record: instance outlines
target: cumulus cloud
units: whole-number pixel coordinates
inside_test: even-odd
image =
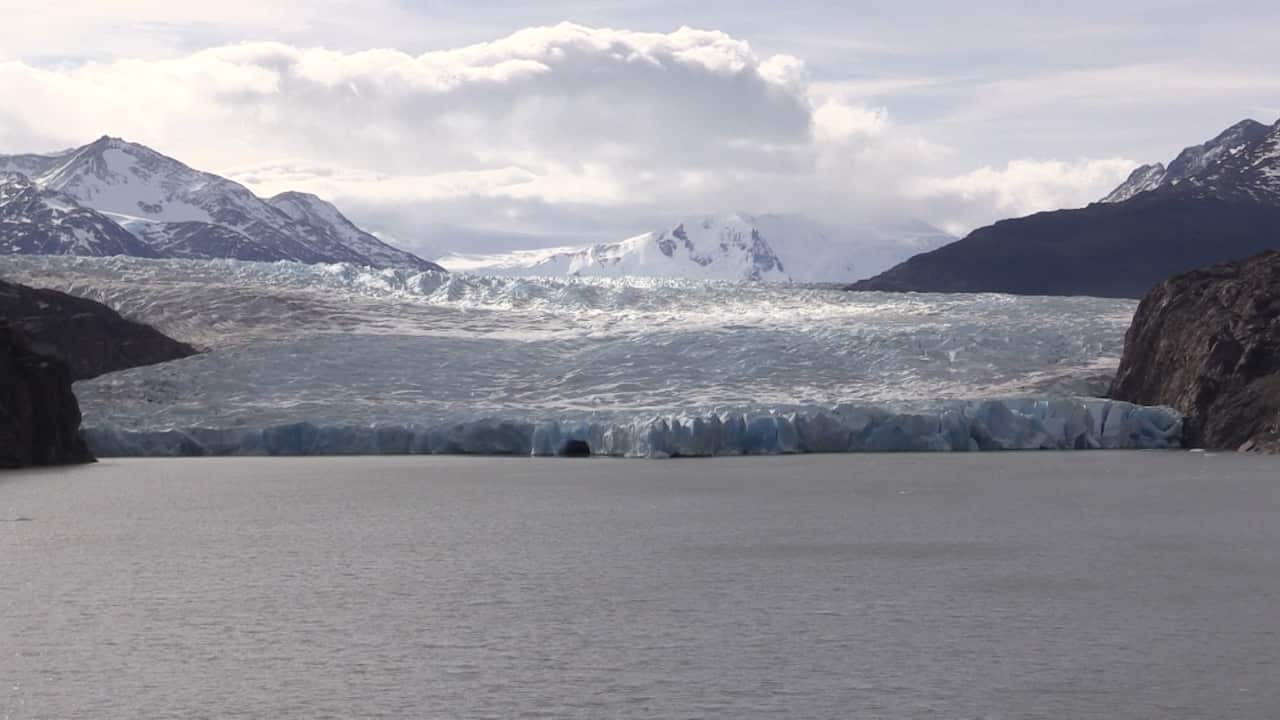
[[[740,209],[758,212],[803,212],[834,223],[859,223],[876,214],[909,215],[965,226],[991,218],[1091,199],[1132,165],[1118,159],[1069,163],[1021,161],[956,176],[939,176],[938,165],[949,149],[893,122],[892,113],[837,88],[812,81],[802,59],[783,54],[760,56],[746,41],[718,31],[683,28],[665,34],[563,24],[522,30],[490,42],[417,54],[387,48],[350,52],[273,42],[227,45],[156,60],[127,59],[50,65],[0,61],[0,87],[23,102],[0,105],[0,151],[28,151],[78,145],[106,132],[144,143],[193,165],[231,175],[266,195],[290,188],[311,191],[337,201],[359,221],[417,248],[452,249],[481,235],[524,238],[529,234],[636,231],[636,223],[693,212]]]
[[[1122,182],[1135,166],[1134,162],[1119,157],[1095,160],[1059,161],[1014,160],[1001,167],[986,166],[961,175],[921,178],[911,183],[911,193],[934,204],[940,223],[954,230],[968,229],[990,217],[1014,217],[1048,209],[1083,206],[1099,199]]]

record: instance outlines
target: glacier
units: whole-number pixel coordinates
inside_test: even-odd
[[[155,430],[124,429],[108,423],[89,427],[85,437],[99,456],[154,456],[448,454],[560,456],[586,455],[657,458],[813,453],[1116,449],[1163,449],[1180,447],[1181,419],[1172,409],[1143,407],[1117,401],[1064,399],[1048,400],[1014,399],[950,404],[931,411],[896,412],[873,406],[844,406],[806,411],[640,417],[627,420],[584,419],[535,421],[487,418],[430,427],[414,425],[318,425],[302,422],[255,428],[170,428]]]
[[[24,256],[7,258],[4,273],[16,281],[70,292],[109,304],[207,352],[178,361],[106,375],[76,384],[90,444],[99,455],[155,455],[445,453],[662,457],[809,452],[1134,448],[1178,447],[1182,420],[1168,408],[1143,408],[1087,396],[1114,370],[1135,305],[1132,301],[1086,298],[850,293],[825,286],[688,281],[654,278],[507,278],[331,264]]]

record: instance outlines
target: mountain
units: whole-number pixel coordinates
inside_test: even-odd
[[[436,260],[451,271],[510,276],[645,276],[703,280],[791,282],[839,282],[869,275],[919,251],[929,249],[952,239],[937,229],[920,223],[866,231],[857,235],[857,242],[831,239],[831,233],[816,223],[794,216],[770,215],[757,216],[738,213],[687,217],[666,229],[649,232],[616,242],[488,254],[453,254]]]
[[[1201,144],[1185,148],[1167,167],[1161,163],[1141,166],[1132,173],[1127,180],[1104,198],[1103,203],[1123,202],[1141,193],[1161,187],[1176,185],[1187,179],[1194,181],[1211,166],[1236,156],[1249,149],[1257,146],[1267,135],[1271,128],[1251,119],[1247,119],[1230,127],[1211,140]]]
[[[155,250],[100,213],[80,207],[74,199],[54,191],[41,189],[26,176],[14,173],[0,174],[0,254],[100,255],[132,255],[142,257],[157,257]]]
[[[120,254],[188,258],[227,258],[262,261],[289,260],[307,263],[346,262],[381,267],[407,267],[422,270],[439,270],[439,266],[385,244],[356,227],[332,206],[313,196],[289,192],[265,202],[239,183],[195,169],[139,144],[105,136],[87,146],[49,155],[0,156],[0,171],[22,174],[34,186],[58,199],[67,212],[76,211],[87,219],[92,213],[103,235],[119,236],[118,229],[132,236],[147,249],[123,248],[117,243],[96,243],[85,237],[65,252],[100,255]],[[9,234],[0,235],[0,253],[8,246],[19,248],[8,252],[35,252],[22,248],[35,243],[15,244]],[[46,235],[56,226],[50,223],[36,223]]]
[[[1137,167],[1124,182],[1100,201],[1106,203],[1123,202],[1143,192],[1155,189],[1164,183],[1168,175],[1168,171],[1162,163],[1156,163]]]
[[[364,264],[390,267],[407,265],[421,269],[440,269],[436,265],[394,248],[359,228],[339,212],[335,206],[312,194],[291,191],[279,194],[269,199],[268,204],[287,215],[293,220],[298,231],[309,238],[313,247],[328,248],[335,254],[344,251],[352,252],[364,260]]]
[[[1043,213],[1002,222],[976,230],[960,241],[914,257],[873,278],[853,284],[850,289],[863,291],[1000,292],[1023,294],[1086,295],[1137,298],[1166,277],[1196,268],[1238,259],[1280,247],[1280,121],[1269,127],[1249,120],[1230,127],[1212,141],[1186,149],[1166,168],[1147,165],[1103,201],[1084,208]]]

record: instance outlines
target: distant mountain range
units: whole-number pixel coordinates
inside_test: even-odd
[[[1043,213],[1002,222],[976,230],[962,240],[914,257],[872,278],[853,284],[850,289],[870,291],[979,292],[1140,297],[1159,281],[1175,274],[1280,247],[1280,122],[1270,126],[1246,119],[1205,143],[1186,148],[1168,165],[1143,165],[1103,200],[1085,208]]]
[[[264,200],[232,180],[194,169],[142,145],[104,136],[93,143],[60,153],[0,156],[0,254],[129,255],[143,257],[208,259],[225,258],[254,261],[347,262],[377,267],[406,267],[421,270],[440,270],[440,266],[390,246],[354,225],[332,205],[311,194],[288,192]]]
[[[652,231],[615,242],[489,254],[455,253],[436,260],[450,271],[512,276],[642,276],[705,280],[787,282],[845,282],[874,274],[914,254],[943,245],[955,238],[923,222],[843,234],[839,240],[818,224],[796,216],[733,214],[686,217],[665,229]]]

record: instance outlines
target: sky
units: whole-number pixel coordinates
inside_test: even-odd
[[[682,1],[226,0],[208,4],[152,0],[0,0],[0,153],[46,151],[80,145],[106,133],[145,144],[196,167],[232,177],[264,196],[288,189],[314,192],[335,202],[358,223],[425,255],[611,240],[667,226],[685,215],[719,212],[796,213],[856,236],[858,229],[921,219],[958,234],[1004,217],[1084,204],[1103,196],[1141,162],[1163,161],[1247,116],[1269,124],[1280,117],[1280,2],[917,0],[910,3],[723,0]]]

